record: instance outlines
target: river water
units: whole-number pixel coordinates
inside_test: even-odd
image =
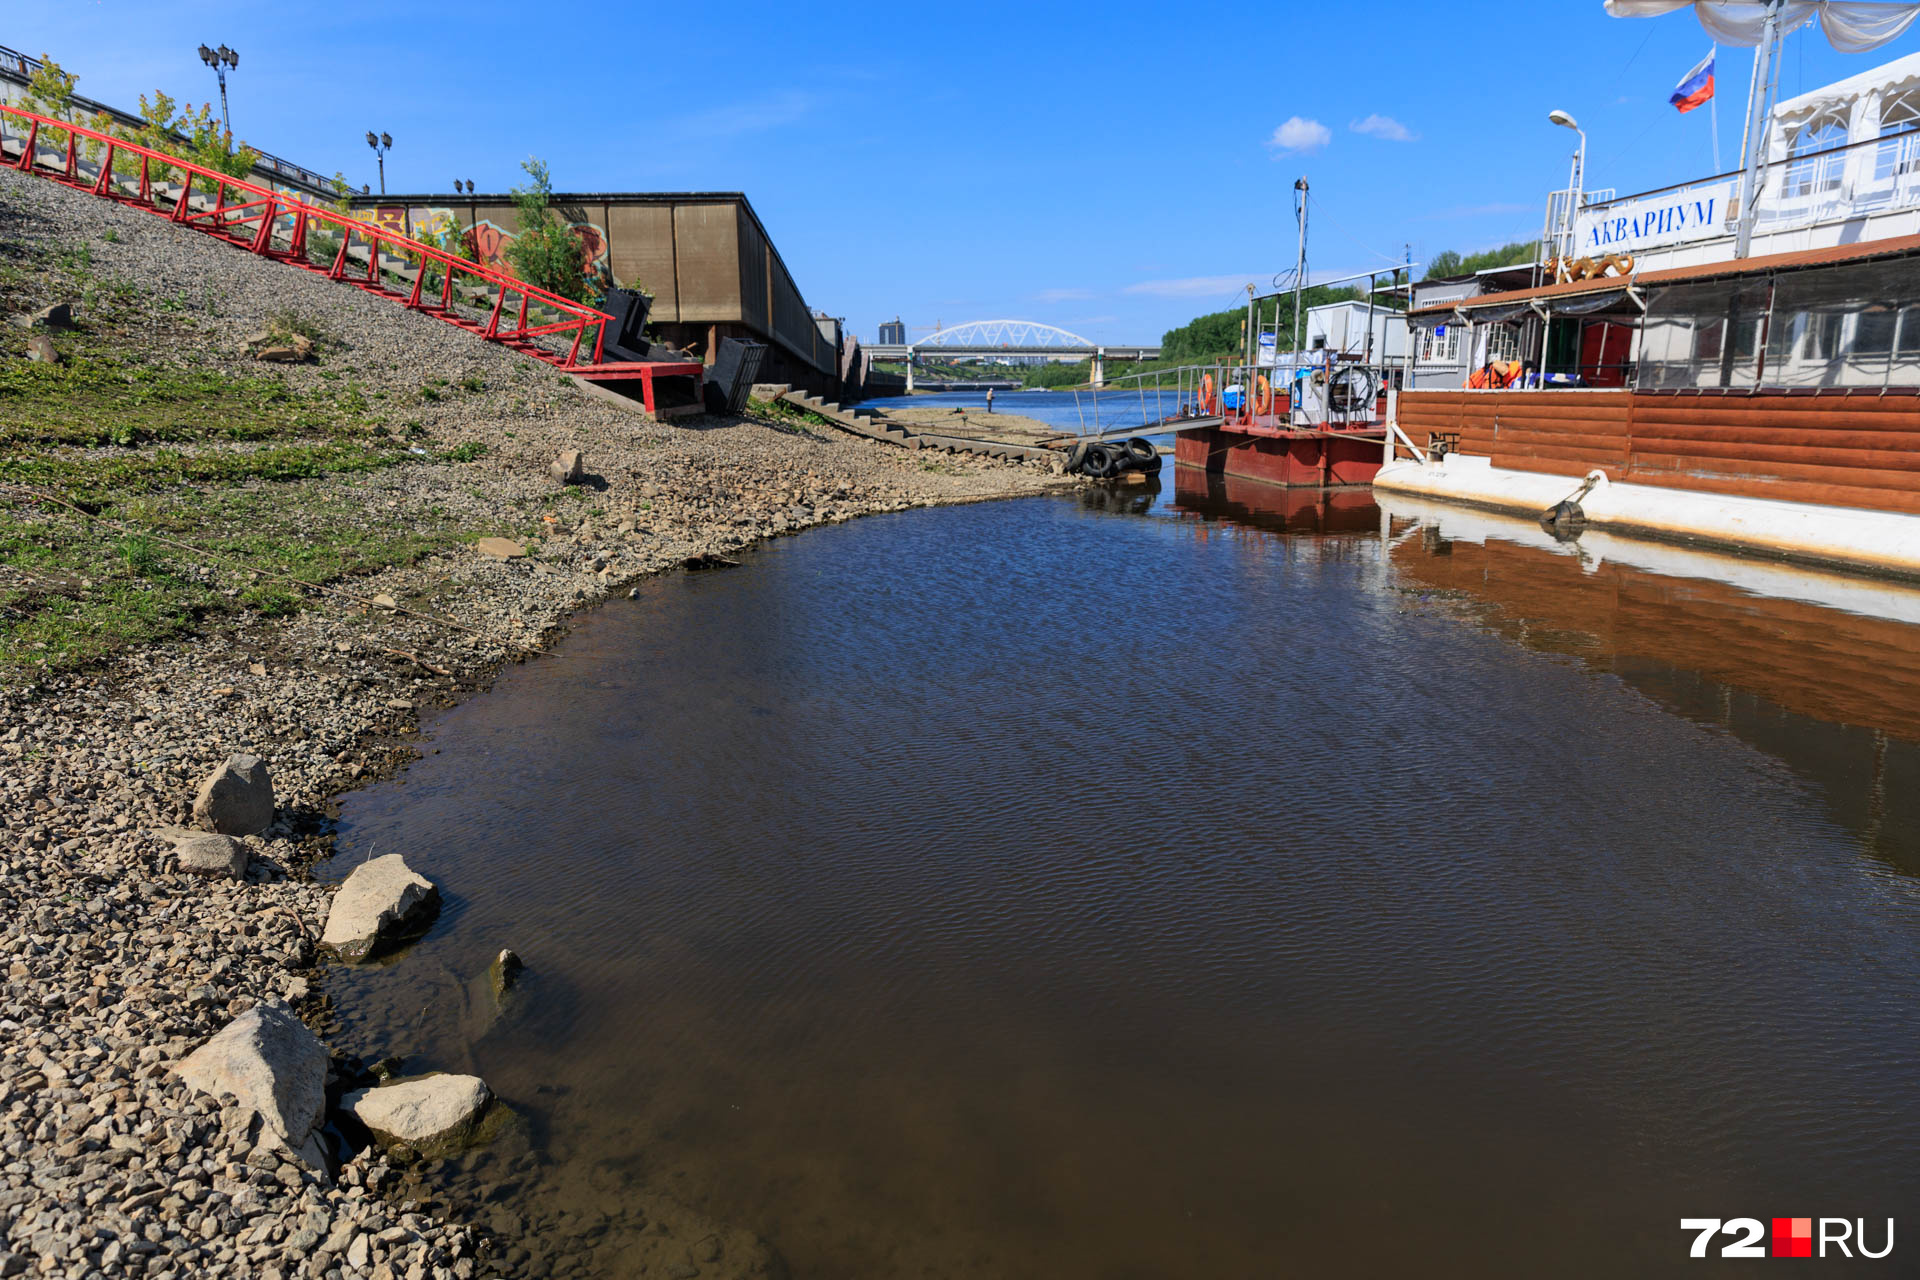
[[[800,1277],[1593,1276],[1696,1273],[1681,1217],[1865,1217],[1874,1242],[1920,1190],[1920,659],[1916,594],[1627,544],[1573,555],[1517,521],[1374,506],[1371,497],[1209,487],[1181,471],[1182,487],[911,511],[813,531],[748,552],[740,569],[664,576],[582,618],[556,658],[509,669],[492,691],[427,723],[423,758],[402,777],[346,798],[336,868],[398,850],[448,894],[435,932],[390,964],[329,977],[345,1041],[425,1069],[478,1070],[524,1121],[493,1148],[437,1171],[436,1190],[528,1241],[517,1275],[741,1274],[741,1248],[691,1244],[676,1207],[765,1237]],[[518,1001],[494,1017],[477,977],[502,945],[530,964]]]
[[[995,412],[1028,417],[1074,434],[1109,431],[1158,421],[1178,414],[1180,397],[1176,388],[1158,389],[1133,387],[1125,390],[1089,391],[996,391],[993,405]],[[987,394],[983,392],[953,392],[877,398],[861,401],[861,407],[883,410],[893,408],[909,409],[954,408],[972,412],[985,411]],[[1154,437],[1171,445],[1171,434]]]

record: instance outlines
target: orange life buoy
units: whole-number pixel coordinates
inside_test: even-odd
[[[1272,391],[1269,381],[1264,375],[1256,375],[1255,413],[1265,415],[1271,413],[1273,400]]]
[[[1210,373],[1202,376],[1199,389],[1200,408],[1204,416],[1214,416],[1216,409],[1213,377]]]

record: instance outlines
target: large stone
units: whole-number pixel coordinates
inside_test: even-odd
[[[63,301],[51,304],[32,315],[30,321],[33,326],[48,328],[67,328],[72,326],[72,303]]]
[[[435,885],[406,866],[402,855],[391,854],[369,860],[354,869],[334,897],[321,942],[348,963],[371,959],[383,943],[409,936],[430,921],[440,899]]]
[[[229,1097],[262,1117],[262,1143],[285,1147],[309,1166],[323,1171],[327,1168],[326,1149],[319,1132],[324,1121],[328,1053],[324,1045],[291,1012],[263,1004],[243,1014],[176,1066],[175,1073],[195,1091],[217,1097]]]
[[[376,1088],[355,1091],[342,1097],[342,1107],[363,1123],[382,1147],[401,1143],[424,1154],[443,1154],[466,1144],[478,1134],[481,1120],[493,1096],[481,1078],[468,1075],[443,1074],[396,1081]]]
[[[489,985],[496,1003],[503,1003],[516,985],[525,965],[520,957],[510,949],[504,949],[499,952],[488,971]]]
[[[476,550],[483,555],[504,559],[521,558],[527,554],[524,545],[517,541],[500,537],[487,537],[479,540],[476,544]]]
[[[236,753],[202,783],[196,796],[193,812],[196,823],[204,829],[228,835],[255,834],[265,830],[274,820],[274,794],[270,776],[264,762],[256,756]]]
[[[50,339],[43,334],[36,334],[29,337],[27,344],[27,359],[31,362],[51,364],[60,364],[59,354]]]
[[[584,461],[583,454],[577,451],[568,451],[560,454],[550,466],[550,475],[562,484],[579,484],[584,477]]]
[[[249,859],[248,849],[238,840],[226,835],[202,833],[194,833],[177,842],[175,849],[176,864],[181,871],[199,875],[237,879],[244,878]]]

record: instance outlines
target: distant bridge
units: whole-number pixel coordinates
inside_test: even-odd
[[[1090,382],[1097,387],[1104,382],[1104,365],[1107,360],[1140,361],[1160,358],[1160,345],[1100,344],[1057,327],[1028,321],[1003,319],[976,321],[939,330],[919,342],[908,344],[874,344],[864,348],[875,360],[904,361],[908,367],[908,391],[914,390],[913,365],[922,358],[983,359],[1014,357],[1037,358],[1059,361],[1090,360]]]

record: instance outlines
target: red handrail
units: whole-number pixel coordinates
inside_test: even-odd
[[[153,163],[188,174],[167,217],[187,225],[205,221],[207,232],[258,253],[345,281],[348,250],[357,234],[366,241],[369,252],[366,278],[349,282],[476,332],[487,340],[516,343],[527,353],[564,369],[579,368],[580,346],[590,325],[595,333],[590,364],[599,364],[610,316],[503,272],[456,256],[345,213],[309,203],[261,185],[90,128],[0,103],[0,125],[10,116],[28,123],[19,159],[7,163],[24,172],[36,171],[38,137],[42,126],[67,132],[63,167],[53,179],[87,189],[77,170],[76,140],[84,138],[106,147],[92,193],[163,213],[150,180]],[[499,288],[484,330],[454,316],[451,306],[455,273]],[[383,244],[419,264],[411,295],[390,292],[380,283],[379,258]],[[341,231],[341,248],[330,269],[307,261],[307,230],[316,222]],[[113,164],[120,153],[141,159],[139,194],[130,198],[115,188]],[[445,280],[438,305],[419,299],[428,261],[439,265]],[[565,358],[526,340],[569,331],[574,339]],[[213,184],[214,206],[194,213],[189,200],[196,178]],[[568,318],[553,323],[528,326],[527,310],[533,300]],[[272,248],[273,230],[282,217],[293,218],[289,249]],[[518,296],[517,325],[502,331],[501,321],[509,294]],[[249,242],[227,232],[238,215],[241,223],[260,221]],[[254,197],[228,204],[228,189]]]

